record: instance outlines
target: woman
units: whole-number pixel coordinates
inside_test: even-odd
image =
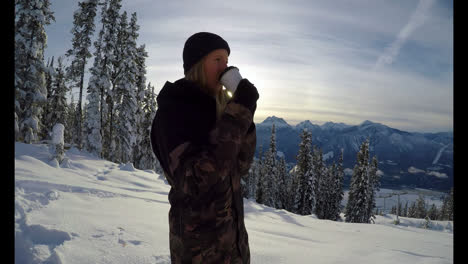
[[[152,124],[151,139],[153,150],[163,168],[165,176],[171,186],[169,201],[171,205],[169,213],[171,263],[250,263],[250,256],[247,233],[244,223],[243,202],[240,181],[241,176],[247,174],[254,155],[256,143],[256,130],[253,121],[258,95],[257,89],[247,79],[243,79],[236,67],[227,67],[230,50],[228,43],[218,35],[206,32],[200,32],[191,36],[184,45],[183,56],[185,77],[173,83],[167,81],[157,97],[158,109]],[[232,99],[228,96],[227,91],[232,92]],[[223,84],[227,90],[222,89]]]

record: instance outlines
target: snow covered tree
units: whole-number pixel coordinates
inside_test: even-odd
[[[103,104],[101,109],[106,109],[102,111],[103,119],[103,156],[107,159],[116,162],[121,158],[119,139],[116,135],[117,123],[114,121],[117,120],[115,105],[118,104],[120,98],[116,91],[119,81],[122,68],[122,50],[119,46],[123,40],[122,35],[126,35],[128,33],[120,31],[122,27],[122,18],[119,12],[121,8],[121,0],[109,0],[109,5],[102,20],[103,28],[104,32],[102,41],[103,59],[103,64],[106,76],[109,82],[106,86],[101,88],[102,90],[101,99]],[[119,31],[121,35],[119,36]]]
[[[139,169],[154,169],[154,154],[151,147],[150,140],[150,129],[156,108],[156,101],[150,85],[146,86],[146,68],[145,61],[148,56],[147,52],[145,50],[145,45],[141,45],[137,50],[135,61],[137,69],[136,84],[137,89],[136,98],[137,102],[136,123],[136,132],[135,145],[133,151],[133,156],[135,167]]]
[[[51,60],[49,59],[45,69],[46,91],[47,89],[47,101],[43,108],[42,120],[42,124],[44,124],[45,128],[44,130],[43,128],[40,134],[41,138],[46,139],[50,139],[50,134],[48,134],[52,131],[47,127],[51,127],[47,125],[51,123],[50,119],[49,121],[51,110],[52,110],[50,106],[51,104],[52,95],[53,87],[52,89],[53,83],[53,81],[55,77],[54,58],[53,56]]]
[[[408,213],[408,201],[406,201],[405,206],[403,209],[402,214],[400,214],[404,217],[407,217]]]
[[[50,101],[50,110],[49,117],[47,118],[50,123],[46,127],[48,131],[52,132],[52,128],[57,124],[66,124],[68,108],[66,97],[66,95],[69,89],[66,85],[65,81],[65,70],[62,57],[58,57],[58,64],[55,70],[56,74],[54,79],[52,83],[52,93]]]
[[[448,219],[449,221],[453,221],[454,207],[454,190],[452,186],[449,197],[447,204],[448,210]]]
[[[266,199],[265,194],[266,185],[265,180],[264,165],[264,160],[262,150],[262,146],[259,147],[258,162],[258,167],[257,182],[257,186],[255,195],[257,203],[261,204],[265,203]]]
[[[390,214],[392,214],[396,215],[397,213],[397,208],[394,204],[391,209]]]
[[[59,164],[61,163],[64,158],[65,154],[64,149],[64,131],[65,129],[63,124],[59,123],[58,123],[53,126],[51,136],[52,134],[51,140],[52,154],[54,159],[56,159]]]
[[[85,122],[85,129],[86,133],[85,148],[87,151],[96,155],[99,157],[102,157],[102,119],[100,107],[101,103],[100,99],[101,91],[97,85],[99,81],[96,68],[92,68],[91,71],[96,75],[92,75],[90,79],[90,84],[87,89],[88,94],[87,97],[88,103],[85,108],[86,110],[86,118],[84,118]],[[96,61],[100,59],[96,58],[95,61],[95,66],[97,65]]]
[[[357,154],[357,163],[353,170],[353,174],[351,179],[348,202],[345,211],[346,222],[359,223],[368,223],[370,219],[368,217],[369,200],[368,202],[369,186],[368,174],[369,168],[369,141],[368,139],[361,145],[360,150]]]
[[[85,146],[88,151],[108,160],[109,154],[115,147],[114,139],[112,136],[112,123],[109,119],[110,114],[112,118],[113,108],[109,109],[108,105],[113,106],[113,99],[111,85],[112,74],[111,70],[115,62],[115,55],[114,53],[116,48],[119,13],[121,6],[121,0],[103,0],[101,12],[101,20],[102,28],[99,33],[97,41],[94,42],[95,50],[95,57],[93,65],[90,70],[91,76],[89,81],[87,90],[88,94],[87,99],[89,102],[86,109],[87,113],[86,126],[86,139]],[[114,78],[118,75],[114,73]]]
[[[270,146],[269,150],[265,153],[265,159],[263,164],[264,168],[264,180],[266,185],[264,189],[265,201],[265,205],[272,207],[277,207],[277,189],[278,189],[277,185],[278,181],[278,162],[276,157],[277,155],[276,143],[276,139],[275,124],[272,125],[270,142]]]
[[[420,194],[417,200],[416,199],[415,218],[420,218],[422,219],[426,217],[427,213],[425,201],[424,196]]]
[[[132,19],[130,26],[127,21],[127,13],[123,12],[120,21],[120,29],[119,27],[116,49],[116,58],[114,68],[113,85],[114,94],[110,110],[112,110],[115,102],[117,102],[115,112],[108,111],[111,113],[111,127],[115,122],[115,134],[117,146],[110,155],[114,157],[114,161],[119,161],[125,163],[133,161],[133,153],[136,135],[136,114],[137,110],[136,91],[136,81],[137,71],[135,59],[136,55],[136,41],[135,36],[132,31],[136,31],[136,14]],[[113,117],[117,117],[115,121]]]
[[[367,198],[367,213],[364,219],[368,219],[372,222],[375,217],[373,213],[375,206],[376,208],[375,197],[375,193],[379,191],[380,189],[380,177],[378,173],[378,162],[377,157],[374,156],[369,166],[367,177],[368,181]],[[401,212],[401,204],[398,204],[399,208],[398,212]]]
[[[72,58],[71,64],[67,69],[67,77],[72,83],[71,89],[75,88],[79,88],[79,96],[76,111],[75,121],[76,127],[72,127],[75,132],[73,140],[81,150],[82,144],[82,124],[83,120],[82,105],[85,69],[87,61],[91,56],[90,50],[91,42],[91,37],[94,32],[95,28],[94,20],[98,3],[98,0],[85,0],[78,3],[79,9],[74,14],[74,25],[71,31],[73,35],[72,44],[72,48],[67,51],[66,56]]]
[[[331,220],[336,220],[340,219],[341,206],[341,202],[343,198],[344,194],[343,189],[344,176],[343,159],[344,152],[342,148],[339,160],[334,172],[333,191],[332,199],[333,203],[331,214]]]
[[[407,217],[411,218],[415,218],[417,217],[416,210],[416,204],[414,201],[408,209]]]
[[[433,220],[437,220],[438,212],[437,208],[436,208],[435,204],[432,204],[431,208],[428,210],[427,215],[429,218],[429,219]]]
[[[53,13],[50,9],[50,0],[15,0],[15,37],[14,41],[15,49],[14,57],[15,67],[15,121],[16,119],[15,129],[17,132],[14,139],[28,143],[32,143],[39,140],[39,135],[42,129],[41,117],[44,105],[47,101],[47,93],[45,79],[44,50],[46,48],[47,38],[45,30],[45,26],[55,20]]]
[[[151,127],[153,119],[157,109],[156,96],[154,93],[154,87],[149,83],[147,87],[144,91],[142,114],[143,114],[140,123],[140,132],[141,136],[140,141],[136,144],[140,145],[139,150],[135,152],[136,164],[139,169],[153,169],[158,172],[158,165],[159,161],[155,157],[151,147],[150,136]]]
[[[73,140],[73,139],[77,133],[75,131],[76,127],[77,129],[76,121],[76,117],[77,105],[75,102],[74,96],[70,88],[70,102],[67,107],[66,123],[63,125],[68,128],[70,128],[64,131],[64,141],[69,143],[72,145],[74,141]]]
[[[322,149],[319,149],[314,146],[312,163],[313,161],[313,174],[315,177],[315,184],[313,185],[315,197],[315,203],[314,212],[317,216],[317,217],[321,219],[325,219],[327,215],[327,201],[329,197],[330,180],[330,176],[324,163]]]
[[[277,187],[278,185],[277,194],[277,209],[285,209],[287,208],[288,200],[288,178],[288,173],[286,167],[286,162],[284,156],[282,156],[279,161],[278,172],[278,178]]]
[[[296,172],[297,170],[297,165],[295,165],[291,170],[289,173],[289,179],[287,187],[286,185],[287,193],[287,199],[286,210],[290,211],[291,212],[296,213],[295,205],[297,192],[299,188],[299,179]]]
[[[252,194],[254,194],[253,186],[255,181],[256,162],[256,160],[254,159],[247,174],[241,178],[242,193],[242,197],[247,198],[247,199],[252,197]]]
[[[315,195],[314,191],[315,181],[315,176],[313,173],[312,152],[311,149],[311,135],[305,128],[301,134],[301,142],[299,148],[298,155],[296,156],[297,162],[296,176],[298,182],[298,186],[295,197],[294,207],[294,211],[302,215],[307,215],[311,214],[314,210],[315,206]]]
[[[249,198],[256,199],[256,195],[258,183],[258,177],[260,169],[259,163],[259,159],[258,158],[254,158],[251,168],[249,171],[249,180],[248,184],[249,192],[248,190],[249,196]]]

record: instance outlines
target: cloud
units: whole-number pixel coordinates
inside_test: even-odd
[[[409,169],[408,167],[408,172],[413,174],[424,173],[425,173],[425,171],[414,167],[412,165]]]
[[[398,55],[402,46],[404,45],[413,32],[424,24],[427,18],[427,14],[430,9],[434,3],[435,0],[420,0],[414,12],[411,16],[408,22],[401,30],[394,41],[390,46],[386,48],[383,54],[378,58],[374,68],[379,68],[386,64],[392,64]]]
[[[435,171],[431,171],[426,174],[440,178],[448,178],[447,174],[443,173],[440,173]]]

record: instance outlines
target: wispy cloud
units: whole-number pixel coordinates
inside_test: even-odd
[[[441,173],[434,171],[430,171],[426,174],[440,178],[448,178],[447,174],[445,173]]]
[[[387,47],[382,55],[378,58],[374,68],[377,69],[384,65],[388,64],[392,64],[395,60],[399,53],[401,48],[414,31],[420,27],[424,24],[427,18],[427,14],[430,9],[433,5],[435,0],[420,0],[415,10],[411,16],[408,22],[401,30],[398,34],[396,39]]]

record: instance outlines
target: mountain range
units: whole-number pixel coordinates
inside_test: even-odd
[[[356,155],[361,144],[368,138],[370,139],[370,157],[377,156],[379,163],[379,172],[381,176],[381,187],[402,188],[427,188],[446,191],[453,187],[453,132],[431,133],[420,133],[406,132],[367,120],[358,125],[349,125],[342,123],[327,122],[322,125],[316,125],[307,120],[294,126],[290,125],[282,118],[272,116],[267,118],[262,122],[256,124],[257,132],[257,157],[260,147],[264,153],[269,148],[272,124],[275,124],[277,150],[279,156],[284,156],[290,167],[294,166],[300,142],[300,133],[306,128],[312,135],[312,145],[322,149],[324,160],[329,164],[338,160],[342,149],[344,154],[343,160],[345,171],[345,186],[349,183],[356,160]]]

